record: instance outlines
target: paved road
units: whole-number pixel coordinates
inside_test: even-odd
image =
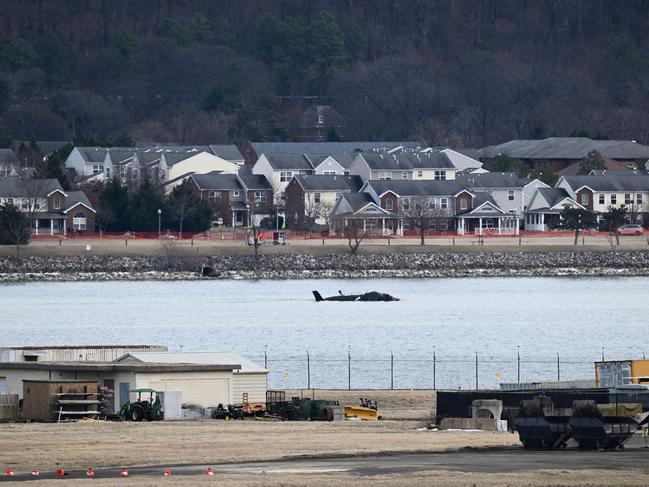
[[[601,469],[627,471],[636,470],[647,471],[646,462],[649,454],[646,449],[635,445],[624,450],[608,451],[581,451],[574,449],[559,451],[526,451],[521,449],[481,450],[466,449],[454,452],[402,454],[392,455],[373,455],[357,457],[293,459],[262,462],[245,462],[211,467],[216,474],[293,473],[298,474],[334,472],[346,472],[361,476],[384,474],[412,474],[420,471],[443,470],[483,473],[499,473],[545,469],[579,470],[586,469]],[[166,468],[170,468],[172,475],[203,475],[208,465],[184,465],[180,466],[153,466],[128,468],[129,477],[152,476],[162,476]],[[0,481],[25,481],[56,478],[54,472],[42,472],[39,477],[33,477],[29,474],[20,473],[12,477],[1,477]],[[115,468],[95,469],[95,478],[118,478],[120,470]],[[67,471],[65,478],[85,478],[86,470]]]

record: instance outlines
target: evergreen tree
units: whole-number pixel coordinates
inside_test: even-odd
[[[578,243],[579,232],[584,229],[595,227],[597,218],[594,212],[585,209],[566,207],[560,212],[560,219],[559,228],[571,230],[575,230],[575,235],[574,246]]]
[[[38,178],[56,178],[60,183],[64,190],[70,190],[71,186],[70,182],[65,171],[65,161],[74,147],[70,144],[67,145],[50,154],[50,155],[45,158],[40,157],[35,166],[35,176]],[[40,155],[40,148],[36,145],[34,147],[30,141],[30,151],[37,151]],[[35,145],[36,141],[32,141]]]
[[[167,219],[177,227],[179,232],[179,237],[185,231],[196,233],[207,230],[210,226],[212,214],[212,210],[208,204],[199,197],[192,184],[188,181],[184,181],[183,183],[175,187],[169,196],[166,207]]]
[[[31,226],[29,220],[19,208],[13,204],[5,203],[0,208],[0,245],[16,245],[16,253],[19,258],[20,255],[20,246],[28,244],[31,233]]]
[[[535,169],[530,173],[530,178],[537,179],[551,186],[555,185],[558,179],[558,175],[554,170],[549,164],[545,164],[539,168]]]
[[[99,193],[98,200],[97,217],[100,227],[107,231],[124,231],[129,230],[130,225],[129,204],[129,197],[127,188],[122,185],[119,177],[115,177],[107,182]]]
[[[158,228],[158,210],[163,208],[164,202],[157,188],[151,182],[148,178],[145,178],[137,189],[131,195],[129,209],[131,229],[135,231],[146,232],[157,232]]]
[[[579,166],[578,175],[587,175],[593,170],[601,170],[606,169],[605,163],[601,155],[596,151],[591,151],[585,158],[580,161]]]

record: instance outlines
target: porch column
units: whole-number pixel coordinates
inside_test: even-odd
[[[546,215],[543,213],[541,213],[541,231],[545,231],[544,216]]]
[[[385,235],[385,218],[383,218],[382,221],[382,234]]]
[[[363,231],[365,234],[366,230],[366,220],[364,217],[363,222]]]
[[[64,219],[63,222],[63,232],[64,236],[67,235],[67,219]]]
[[[482,235],[482,219],[480,216],[479,221],[479,235]]]
[[[54,231],[54,220],[52,219],[50,219],[50,235],[54,236],[53,235]]]
[[[235,228],[236,220],[236,211],[234,210],[232,210],[232,226],[233,230]]]
[[[498,233],[500,236],[501,232],[501,225],[502,217],[498,217]]]
[[[39,235],[39,221],[37,217],[35,220],[35,234],[38,235]]]

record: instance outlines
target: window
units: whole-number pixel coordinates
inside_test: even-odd
[[[14,203],[14,202],[13,198],[7,198],[6,203],[9,205],[13,205]]]
[[[104,172],[104,166],[102,165],[93,165],[93,172],[92,170],[93,175],[99,174],[103,172]]]
[[[461,198],[460,203],[460,209],[463,210],[467,210],[468,208],[468,203],[466,198]]]
[[[390,211],[393,210],[393,200],[391,199],[387,199],[385,203],[385,208]]]
[[[124,166],[120,166],[119,169],[119,174],[122,178],[123,177],[126,175],[126,167]]]
[[[283,202],[286,198],[286,193],[285,191],[281,191],[280,196],[280,198]]]
[[[392,173],[388,171],[382,171],[380,172],[379,173],[379,180],[391,180],[392,178]]]
[[[514,192],[513,190],[509,190],[508,193],[508,199],[509,201],[513,201],[514,199]]]
[[[402,206],[403,210],[409,210],[410,208],[410,199],[408,198],[403,198],[402,201]]]
[[[34,204],[34,210],[40,210],[40,203],[39,201],[35,201]]]
[[[280,172],[280,182],[289,182],[293,176],[292,171],[284,171]]]
[[[220,197],[220,193],[216,191],[209,191],[208,194],[208,199],[210,202],[214,202],[218,200]]]
[[[73,228],[78,231],[86,230],[86,218],[85,214],[80,212],[80,213],[75,214],[73,218]]]
[[[27,210],[28,208],[28,201],[27,199],[23,199],[21,202],[21,207],[23,210]]]
[[[111,175],[111,168],[109,167],[105,167],[105,177],[108,179],[110,179]]]
[[[611,194],[610,197],[610,204],[612,205],[616,205],[617,203],[617,195],[615,194]]]
[[[323,123],[324,125],[324,116],[322,115],[318,115],[318,124],[322,125]]]
[[[436,230],[436,222],[433,220],[432,219],[429,223],[429,230]]]
[[[434,174],[434,179],[437,180],[446,180],[446,171],[435,171]]]
[[[320,204],[321,200],[321,194],[317,192],[315,193],[314,194],[314,203],[316,204]]]
[[[605,203],[605,196],[604,194],[600,194],[598,198],[599,203],[600,205],[604,205]]]
[[[234,190],[233,193],[233,197],[239,197],[240,195],[240,191],[236,190]]]
[[[263,203],[267,202],[267,195],[265,191],[255,191],[254,194],[254,203]]]
[[[408,172],[406,171],[401,171],[401,179],[408,179]]]
[[[306,175],[311,174],[311,171],[307,170],[299,170],[299,174],[302,175]]]
[[[448,224],[446,223],[441,223],[440,226],[440,230],[443,231],[447,231],[448,229]]]
[[[582,193],[581,198],[581,204],[585,206],[589,204],[589,195],[586,193]]]
[[[337,192],[335,196],[337,202],[340,199],[341,195],[341,193]]]
[[[638,205],[642,205],[643,203],[643,195],[641,193],[637,193],[639,194],[636,194],[636,204]]]
[[[441,209],[448,209],[448,199],[446,198],[442,198],[441,201]]]
[[[632,195],[627,193],[624,197],[624,204],[627,205],[631,205],[632,203]]]
[[[326,171],[323,171],[323,175],[335,175],[338,173],[334,170],[330,170]]]
[[[418,174],[417,172],[418,177],[421,177],[419,178],[423,177],[423,170],[418,170]]]

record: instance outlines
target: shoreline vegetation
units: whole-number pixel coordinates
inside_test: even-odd
[[[555,249],[539,251],[476,251],[468,252],[446,251],[375,253],[365,253],[361,255],[337,254],[314,255],[297,253],[291,254],[189,256],[103,256],[91,255],[69,256],[52,256],[0,257],[0,282],[67,281],[99,281],[128,280],[134,281],[223,279],[321,279],[507,277],[612,277],[649,276],[649,252],[637,250],[614,251],[597,251],[591,250],[569,251]],[[202,277],[200,271],[205,264],[213,268],[213,277]]]

